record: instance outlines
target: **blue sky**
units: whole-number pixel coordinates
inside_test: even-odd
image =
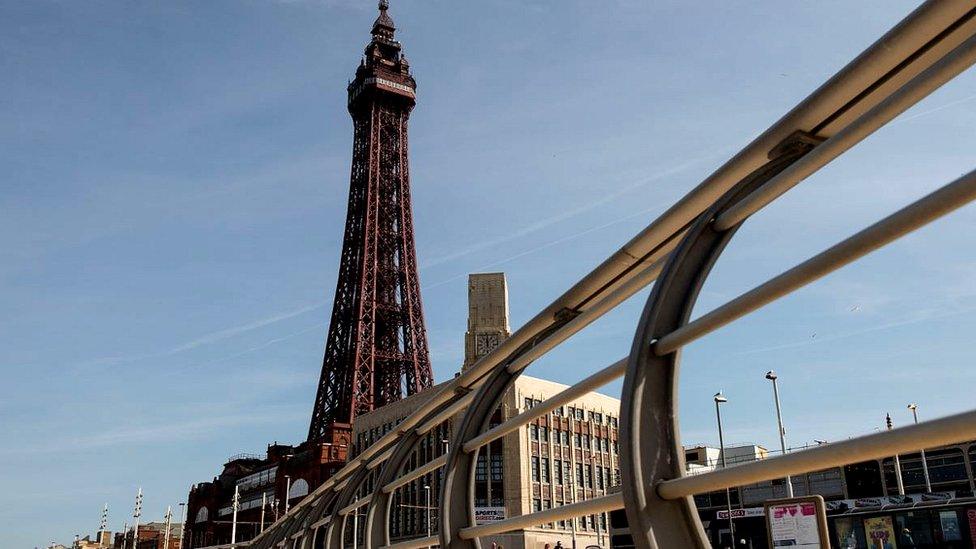
[[[95,531],[102,504],[108,502],[112,530],[128,518],[137,486],[145,490],[145,519],[155,519],[184,498],[190,483],[211,478],[229,455],[304,438],[319,370],[341,243],[352,134],[344,96],[376,12],[368,0],[215,0],[206,2],[12,1],[0,2],[0,263],[0,481],[9,497],[0,514],[0,547],[33,547]],[[419,85],[411,129],[411,162],[417,245],[435,376],[447,380],[462,361],[467,272],[504,270],[509,276],[513,328],[523,323],[915,7],[907,1],[699,2],[497,0],[481,3],[399,0],[391,10]],[[725,412],[730,441],[776,444],[769,385],[761,377],[769,367],[779,371],[790,444],[840,439],[874,430],[889,410],[899,425],[910,419],[905,404],[918,400],[923,418],[971,407],[976,379],[970,344],[976,327],[976,265],[970,237],[976,211],[969,207],[688,347],[681,386],[683,440],[715,442],[710,395],[723,388],[730,400]],[[969,71],[746,223],[702,293],[702,313],[971,169],[976,142],[976,77]],[[529,369],[530,374],[571,383],[628,352],[645,291]]]

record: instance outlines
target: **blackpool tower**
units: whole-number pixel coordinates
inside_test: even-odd
[[[348,89],[348,108],[353,121],[354,136],[348,205],[339,273],[320,380],[308,434],[309,442],[346,443],[354,417],[432,386],[432,377],[419,286],[411,209],[407,131],[408,117],[415,103],[416,86],[400,44],[394,39],[395,26],[388,13],[388,1],[382,0],[365,54]]]

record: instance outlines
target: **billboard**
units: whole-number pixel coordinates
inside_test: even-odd
[[[820,495],[768,501],[764,506],[766,513],[767,532],[770,546],[774,548],[787,547],[798,549],[830,549],[825,507],[823,499]]]

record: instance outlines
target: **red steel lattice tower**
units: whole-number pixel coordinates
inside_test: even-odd
[[[353,120],[354,132],[351,178],[342,255],[322,371],[307,440],[315,442],[347,442],[350,425],[356,416],[432,386],[432,377],[420,295],[412,221],[408,161],[407,120],[415,102],[416,85],[399,43],[394,38],[395,26],[388,13],[388,1],[379,2],[380,13],[373,26],[372,39],[348,89],[348,108]]]

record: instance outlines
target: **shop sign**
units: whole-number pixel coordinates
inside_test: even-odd
[[[830,549],[826,513],[823,498],[818,495],[814,496],[784,499],[767,502],[765,506],[768,538],[770,547],[788,547],[798,549]]]

